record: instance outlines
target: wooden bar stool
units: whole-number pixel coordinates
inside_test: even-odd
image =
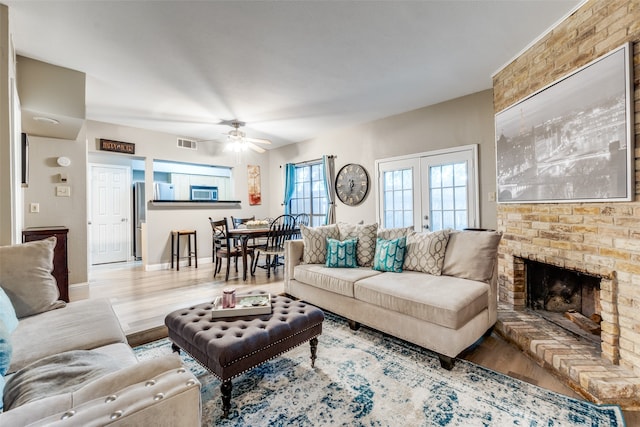
[[[174,264],[174,256],[176,261],[176,270],[179,271],[179,262],[181,258],[188,258],[188,266],[192,265],[191,259],[195,258],[195,268],[197,268],[197,238],[195,230],[171,230],[171,267],[173,270]],[[180,257],[180,236],[187,236],[187,256]],[[193,251],[191,241],[193,236]]]

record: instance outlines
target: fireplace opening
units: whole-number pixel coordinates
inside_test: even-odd
[[[527,307],[537,314],[557,324],[565,329],[598,343],[600,342],[601,307],[600,302],[600,278],[586,274],[534,261],[526,260],[525,267],[527,298]]]

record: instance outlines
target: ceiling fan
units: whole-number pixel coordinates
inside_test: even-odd
[[[232,120],[232,121],[224,123],[234,128],[227,133],[227,144],[225,150],[238,152],[245,151],[249,148],[259,153],[263,153],[267,150],[255,144],[271,144],[271,141],[266,139],[247,137],[245,132],[240,130],[246,123],[236,120]]]

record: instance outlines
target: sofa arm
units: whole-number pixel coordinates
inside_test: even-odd
[[[285,293],[289,293],[289,282],[293,279],[293,275],[295,266],[299,265],[302,261],[304,249],[304,245],[303,240],[290,240],[285,242],[285,257],[284,280],[284,287]]]
[[[172,425],[189,426],[200,426],[201,414],[200,391],[200,383],[187,368],[183,366],[178,356],[170,355],[165,357],[141,362],[104,376],[85,385],[77,391],[29,403],[4,413],[0,414],[0,425],[5,425],[90,426],[102,426],[108,424],[134,426],[168,426]],[[51,403],[49,415],[42,418],[34,418],[35,412],[42,414],[43,406]],[[61,408],[61,404],[65,404],[66,408]],[[31,411],[34,407],[40,411]]]

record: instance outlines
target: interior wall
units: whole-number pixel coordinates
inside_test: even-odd
[[[155,207],[147,209],[146,224],[146,258],[144,262],[147,269],[155,269],[166,268],[170,261],[170,231],[176,229],[194,229],[197,233],[198,258],[211,258],[211,229],[208,218],[218,219],[233,216],[264,218],[270,215],[269,208],[265,201],[269,199],[269,176],[271,172],[267,155],[259,154],[249,150],[241,155],[239,164],[236,154],[225,152],[222,144],[214,142],[198,142],[198,150],[191,150],[177,147],[177,135],[168,134],[129,127],[87,120],[87,144],[90,161],[105,164],[122,164],[123,159],[144,158],[146,165],[145,178],[146,188],[152,188],[152,160],[166,160],[210,165],[233,167],[234,200],[240,200],[241,209],[226,209],[197,206],[189,207],[169,208]],[[248,200],[247,177],[247,164],[261,166],[262,205],[250,206]],[[99,142],[100,138],[135,143],[135,156],[99,151]],[[147,201],[154,197],[152,192],[146,191]]]
[[[299,162],[316,159],[325,154],[336,155],[335,165],[337,173],[342,166],[349,163],[358,163],[363,165],[369,174],[371,182],[369,193],[363,203],[355,207],[348,206],[336,200],[336,221],[372,223],[376,221],[376,197],[378,186],[375,180],[375,160],[472,144],[479,144],[480,225],[485,228],[496,228],[496,203],[488,201],[489,193],[495,192],[495,152],[493,114],[493,95],[490,89],[442,103],[330,133],[311,140],[270,151],[270,159],[274,169],[288,162]],[[270,211],[275,212],[282,210],[283,179],[281,175],[272,177],[270,193],[280,196],[270,199]]]
[[[9,245],[15,243],[15,222],[13,201],[21,195],[15,189],[14,174],[14,152],[15,142],[13,138],[10,124],[11,118],[11,69],[13,65],[9,26],[9,12],[7,6],[0,4],[0,196],[0,245]]]
[[[29,185],[24,190],[24,227],[66,226],[69,230],[68,241],[69,284],[82,283],[88,281],[87,266],[87,216],[86,193],[86,170],[87,156],[85,140],[85,127],[80,130],[77,140],[68,140],[43,137],[29,136]],[[56,186],[70,186],[70,197],[56,197]],[[69,167],[61,167],[56,163],[59,156],[67,157],[72,161]],[[30,212],[30,203],[38,203],[40,212],[34,213]],[[59,179],[60,172],[66,174],[68,181],[62,184]]]

